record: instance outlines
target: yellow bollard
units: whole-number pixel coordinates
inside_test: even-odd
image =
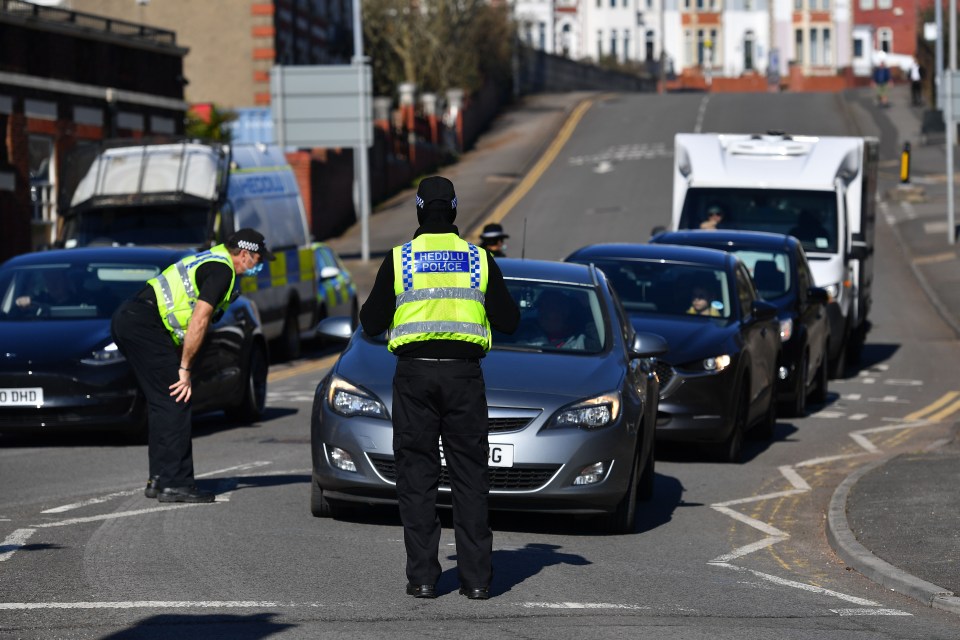
[[[910,173],[910,156],[911,148],[909,142],[904,142],[903,149],[901,154],[900,173],[900,180],[902,184],[909,183]]]

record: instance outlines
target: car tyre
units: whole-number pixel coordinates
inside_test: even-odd
[[[654,497],[655,475],[655,439],[651,439],[651,444],[645,465],[639,481],[638,492],[639,500],[648,501]]]
[[[226,410],[227,417],[232,421],[244,424],[252,423],[261,419],[265,408],[267,389],[268,365],[267,358],[263,348],[258,345],[254,345],[251,350],[250,360],[247,369],[247,376],[242,400],[239,404]]]
[[[824,357],[821,359],[821,363],[818,368],[816,385],[810,396],[809,401],[818,405],[826,404],[828,396],[829,374],[829,367],[825,351]]]
[[[316,479],[313,479],[311,483],[311,499],[310,504],[312,516],[320,518],[332,518],[336,516],[339,511],[326,498]]]
[[[806,374],[809,363],[809,354],[805,350],[796,371],[796,378],[794,388],[794,397],[793,402],[789,408],[789,415],[793,417],[802,417],[806,415],[806,400],[807,396],[806,385]]]
[[[721,462],[737,464],[741,462],[743,441],[746,430],[749,411],[749,387],[746,383],[741,390],[739,399],[735,410],[736,412],[733,427],[727,439],[722,442],[717,451],[718,457]]]
[[[773,439],[777,420],[777,401],[772,397],[765,415],[763,421],[756,426],[751,432],[753,438],[759,440],[768,441]]]
[[[638,496],[638,481],[637,474],[639,459],[639,449],[634,457],[627,490],[614,511],[605,517],[604,528],[610,534],[629,534],[635,531],[636,507]]]

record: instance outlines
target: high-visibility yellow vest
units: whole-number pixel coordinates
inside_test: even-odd
[[[446,234],[424,234],[403,245],[393,249],[394,283],[396,306],[388,346],[391,352],[402,345],[427,340],[459,340],[480,345],[487,352],[491,346],[491,331],[484,306],[488,277],[487,253],[452,233]]]
[[[165,269],[160,275],[147,281],[155,291],[160,315],[164,325],[168,329],[175,344],[181,345],[185,337],[199,294],[196,278],[197,269],[204,264],[211,261],[221,262],[230,268],[231,278],[230,285],[223,299],[218,302],[215,309],[225,311],[229,305],[236,278],[230,253],[224,245],[219,244],[206,251],[183,259]]]

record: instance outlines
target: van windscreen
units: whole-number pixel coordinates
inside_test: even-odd
[[[829,191],[729,188],[690,188],[687,193],[678,227],[681,231],[687,229],[711,228],[710,215],[719,210],[721,217],[715,228],[722,229],[760,231],[790,235],[800,240],[806,253],[838,253],[837,201],[835,192]]]
[[[209,226],[208,207],[192,207],[182,204],[172,206],[141,206],[98,208],[77,213],[66,220],[63,236],[65,246],[69,248],[95,245],[165,245],[199,247],[206,243]]]

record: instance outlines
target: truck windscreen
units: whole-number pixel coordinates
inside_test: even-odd
[[[66,248],[96,245],[164,245],[198,247],[205,245],[209,227],[209,210],[204,207],[191,207],[181,204],[174,206],[150,206],[98,208],[76,213],[66,219],[62,237]]]
[[[831,191],[731,188],[692,188],[687,191],[678,229],[714,228],[759,231],[791,235],[799,239],[807,253],[838,253],[838,230],[836,194]]]

